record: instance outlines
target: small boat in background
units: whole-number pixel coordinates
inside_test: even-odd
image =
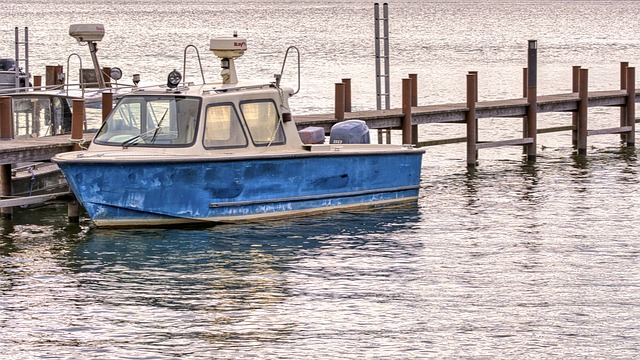
[[[420,175],[423,150],[401,145],[378,145],[369,143],[368,131],[362,132],[363,123],[338,125],[330,143],[324,143],[325,132],[302,131],[310,143],[303,142],[291,115],[289,99],[299,91],[280,85],[282,73],[272,82],[238,82],[234,61],[247,49],[246,40],[235,36],[211,39],[210,48],[221,61],[222,81],[197,85],[182,83],[182,75],[176,69],[169,74],[166,86],[134,90],[122,98],[98,132],[87,150],[56,155],[52,160],[59,165],[77,198],[98,227],[166,226],[179,224],[243,222],[271,218],[304,215],[322,212],[373,207],[416,201],[420,187]],[[300,76],[300,57],[298,51],[298,85]]]
[[[11,58],[0,58],[0,90],[12,89],[19,88],[27,88],[29,84],[27,82],[27,75],[16,63],[15,59]]]
[[[12,126],[13,138],[34,138],[70,134],[74,100],[84,100],[84,132],[95,132],[102,124],[103,93],[109,93],[114,103],[124,94],[138,86],[139,75],[134,75],[132,84],[124,84],[118,83],[122,76],[122,72],[118,67],[109,68],[108,75],[100,68],[96,53],[96,42],[100,42],[106,32],[103,24],[75,24],[70,26],[69,34],[82,44],[89,46],[94,69],[84,69],[79,55],[75,54],[70,55],[67,64],[66,76],[61,72],[58,85],[35,88],[27,80],[31,76],[20,69],[16,71],[18,65],[14,59],[0,59],[0,95],[12,98]],[[67,182],[57,166],[49,161],[33,163],[19,163],[12,166],[12,196],[27,196],[45,194],[55,192],[68,191]],[[77,56],[80,66],[78,84],[69,84],[70,73],[69,60]]]

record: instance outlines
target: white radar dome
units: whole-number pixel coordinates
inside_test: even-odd
[[[105,29],[103,24],[74,24],[70,26],[69,31],[69,35],[73,37],[78,41],[85,42],[97,42],[102,40],[105,33]]]
[[[241,57],[247,49],[247,43],[245,38],[233,37],[222,37],[218,38],[210,39],[210,49],[217,57],[222,58],[233,59]]]

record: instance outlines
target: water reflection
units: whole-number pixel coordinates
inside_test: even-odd
[[[295,278],[301,266],[314,271],[314,266],[304,266],[333,251],[342,251],[344,255],[323,259],[323,268],[329,268],[334,260],[348,261],[357,252],[384,256],[411,248],[396,233],[410,232],[421,220],[416,204],[397,208],[368,212],[347,213],[241,226],[220,226],[198,229],[105,230],[88,227],[84,224],[72,226],[50,225],[46,220],[38,225],[4,224],[0,256],[8,260],[0,264],[1,290],[0,325],[5,329],[25,328],[24,332],[0,331],[0,345],[11,346],[17,354],[28,349],[35,351],[73,347],[72,356],[91,357],[107,352],[110,357],[150,355],[164,357],[189,355],[194,351],[211,355],[257,343],[285,341],[297,329],[300,320],[296,314],[289,314],[287,303],[300,294],[299,283]]]

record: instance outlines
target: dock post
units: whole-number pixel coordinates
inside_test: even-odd
[[[113,93],[109,92],[103,92],[102,95],[102,121],[105,122],[110,113],[112,109],[113,103]]]
[[[412,129],[411,98],[412,81],[408,78],[404,78],[402,81],[402,108],[403,114],[402,123],[402,144],[412,144]]]
[[[46,76],[45,80],[47,86],[55,86],[52,88],[57,89],[62,88],[64,83],[64,74],[62,65],[57,65],[53,66],[46,66]]]
[[[109,67],[103,67],[102,70],[102,78],[105,85],[105,87],[110,88],[111,86],[111,78],[110,74],[111,72],[111,68]]]
[[[12,115],[12,101],[11,97],[5,96],[0,96],[0,138],[3,140],[13,139],[12,123],[11,119]],[[11,176],[11,164],[2,164],[0,167],[0,195],[4,197],[12,195]],[[12,217],[13,211],[12,207],[0,208],[1,218],[9,221]]]
[[[572,66],[572,93],[579,93],[580,82],[579,82],[581,66]],[[578,141],[578,124],[579,120],[578,111],[574,111],[572,114],[572,125],[574,128],[572,131],[572,146],[577,147]]]
[[[588,69],[579,69],[579,96],[580,100],[578,110],[578,141],[577,145],[578,149],[578,155],[585,156],[587,152],[587,131],[588,109]]]
[[[620,62],[620,90],[627,90],[627,69],[629,66],[629,62]],[[620,127],[627,126],[627,111],[626,106],[620,108]],[[627,140],[627,133],[620,133],[620,138],[623,142]]]
[[[345,83],[335,83],[335,109],[334,116],[337,121],[344,121],[345,105]]]
[[[478,88],[479,78],[478,71],[470,71],[467,73],[475,75],[475,101],[477,104],[478,100]],[[478,126],[479,128],[479,122],[477,118],[474,120],[475,126],[475,143],[479,143],[479,131]],[[478,152],[476,147],[476,153],[475,158],[477,161],[478,157]]]
[[[34,75],[34,80],[33,84],[34,90],[41,90],[42,84],[42,76],[40,75]]]
[[[12,98],[8,96],[0,96],[0,138],[4,140],[13,138],[12,113]]]
[[[418,106],[418,74],[409,74],[409,79],[411,79],[411,106],[416,107]],[[418,137],[418,124],[412,126],[412,140],[410,144],[417,145],[419,140]]]
[[[476,92],[477,86],[477,75],[471,72],[467,74],[467,106],[468,110],[466,115],[467,149],[467,167],[475,167],[477,159],[477,130],[476,107],[477,96]]]
[[[527,149],[527,157],[529,162],[536,162],[537,132],[537,40],[529,40],[528,51],[528,84],[527,95],[528,103],[527,116],[528,120],[527,125],[527,133],[528,137],[532,138],[532,142]]]
[[[84,138],[83,139],[84,117],[84,110],[85,112],[84,103],[84,99],[74,99],[72,102],[72,115],[71,136],[71,140],[81,142]],[[81,147],[79,143],[74,144],[74,150],[81,150]]]
[[[635,67],[628,67],[626,70],[627,79],[626,80],[627,95],[626,116],[626,120],[627,126],[631,126],[631,131],[627,135],[626,139],[628,147],[634,147],[635,145],[635,81]]]
[[[524,67],[523,70],[523,86],[522,97],[526,99],[528,96],[528,68]],[[524,138],[528,137],[528,118],[525,114],[522,119],[523,120],[522,125],[522,137]],[[528,152],[528,151],[527,147],[523,146],[522,151],[525,156]]]
[[[341,82],[345,84],[345,103],[344,108],[345,108],[344,112],[351,112],[352,110],[352,103],[351,99],[352,95],[351,90],[351,79],[349,78],[343,78],[345,79],[341,79]]]
[[[8,197],[12,196],[11,171],[11,164],[4,164],[0,166],[0,189],[2,197]],[[7,220],[12,220],[13,208],[11,207],[6,207],[0,209],[2,219]]]
[[[68,202],[67,206],[67,210],[68,222],[71,223],[79,223],[79,217],[80,209],[78,201],[74,199],[74,200]]]

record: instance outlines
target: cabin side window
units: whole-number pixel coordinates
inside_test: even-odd
[[[111,113],[109,117],[96,136],[95,141],[102,144],[130,146],[184,146],[194,142],[197,124],[200,101],[195,98],[166,96],[143,97],[134,96],[124,98]]]
[[[238,117],[236,110],[232,104],[217,104],[206,107],[206,117],[204,137],[204,146],[208,148],[213,147],[243,147],[247,146],[247,139]]]
[[[282,125],[279,120],[279,115],[274,102],[270,100],[260,100],[258,101],[253,101],[241,102],[240,107],[250,133],[251,138],[254,144],[258,146],[263,146],[275,144],[284,144],[285,138]]]

